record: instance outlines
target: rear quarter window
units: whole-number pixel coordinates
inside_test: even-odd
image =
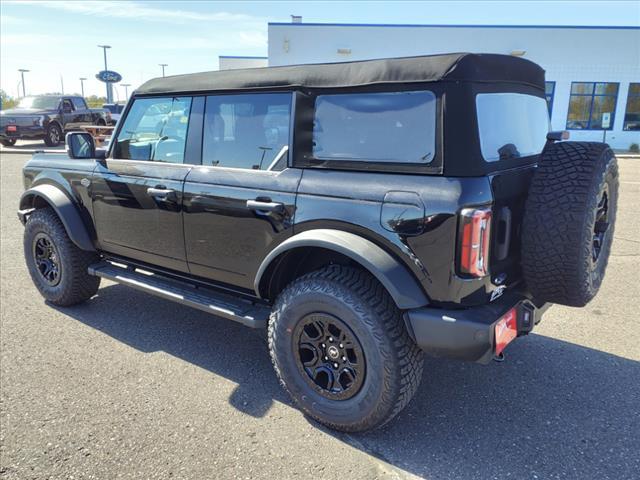
[[[515,93],[489,93],[476,95],[476,104],[480,143],[482,155],[485,161],[492,162],[530,156],[541,153],[546,141],[546,135],[549,130],[549,117],[546,99],[531,95]]]
[[[315,158],[323,160],[425,164],[431,162],[435,154],[436,96],[431,91],[407,91],[399,92],[357,93],[325,95],[320,95],[316,98],[314,119],[312,153]]]

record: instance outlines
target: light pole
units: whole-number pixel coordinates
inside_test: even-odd
[[[121,84],[125,89],[125,101],[129,100],[128,99],[128,87],[132,85],[130,84]]]
[[[31,71],[27,69],[19,69],[17,70],[21,73],[22,89],[23,93],[23,97],[27,96],[26,95],[26,92],[24,78],[24,73]]]
[[[104,71],[108,70],[107,63],[107,55],[106,51],[112,47],[109,45],[98,45],[98,47],[103,49],[104,57]],[[106,89],[107,103],[112,103],[111,87],[110,83],[106,82]]]
[[[84,77],[80,77],[79,79],[81,82],[81,93],[83,98],[85,97],[84,92],[84,84],[83,82],[88,79]]]
[[[162,67],[162,76],[165,77],[165,67],[169,65],[168,64],[163,63],[159,64],[158,65]]]

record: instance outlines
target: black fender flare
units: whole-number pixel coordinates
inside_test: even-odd
[[[20,213],[35,208],[34,204],[35,198],[40,198],[50,205],[61,220],[70,238],[80,249],[88,251],[95,251],[94,245],[86,227],[73,201],[58,187],[48,184],[42,184],[29,189],[22,194],[20,201]],[[25,216],[20,215],[22,219]]]
[[[313,229],[296,234],[283,242],[270,252],[260,265],[254,281],[254,287],[256,294],[260,297],[260,284],[263,276],[270,264],[282,254],[295,248],[306,247],[317,247],[335,251],[352,259],[374,275],[386,289],[400,309],[409,309],[422,307],[429,303],[428,299],[419,283],[406,267],[379,246],[369,240],[353,233],[332,229]]]

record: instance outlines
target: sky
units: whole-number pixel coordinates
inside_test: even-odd
[[[267,56],[267,22],[288,22],[292,14],[301,15],[304,22],[327,23],[469,24],[534,25],[595,25],[640,26],[640,1],[489,1],[378,2],[356,1],[295,2],[131,1],[120,0],[84,1],[0,1],[0,87],[13,97],[21,93],[19,68],[30,69],[24,76],[27,95],[61,91],[61,79],[66,93],[80,93],[80,77],[85,77],[85,95],[105,95],[105,85],[94,78],[95,74],[104,68],[103,51],[96,45],[108,43],[108,67],[124,76],[122,82],[131,84],[129,91],[148,79],[162,75],[159,63],[167,63],[166,75],[218,69],[218,55]],[[124,87],[118,86],[115,93],[116,99],[124,100]]]

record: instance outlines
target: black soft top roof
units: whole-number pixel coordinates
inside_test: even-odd
[[[215,71],[171,76],[149,80],[136,90],[136,94],[150,94],[173,93],[219,90],[238,90],[306,87],[311,88],[338,88],[379,84],[432,82],[445,81],[512,82],[527,84],[544,90],[544,70],[534,62],[508,55],[488,54],[455,53],[449,54],[331,63]]]

